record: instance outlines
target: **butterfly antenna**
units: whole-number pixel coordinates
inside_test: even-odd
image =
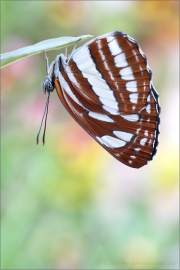
[[[48,112],[49,100],[50,96],[50,92],[49,91],[47,100],[47,104],[46,108],[47,106],[46,113],[45,122],[43,136],[42,141],[44,146],[45,142],[45,138],[46,128],[47,118]]]
[[[47,120],[47,116],[49,101],[50,93],[49,91],[48,95],[44,111],[40,126],[38,134],[37,135],[36,142],[37,146],[39,142],[39,137],[41,130],[43,122],[45,115],[46,113],[46,118]],[[43,140],[43,146],[44,144],[44,138]],[[43,135],[43,139],[45,136],[46,135]],[[46,123],[45,121],[45,125],[46,127]],[[44,132],[45,134],[45,131]]]

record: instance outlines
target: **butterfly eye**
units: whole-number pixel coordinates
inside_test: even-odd
[[[46,90],[48,93],[53,91],[54,89],[54,85],[53,84],[50,80],[50,79],[46,77],[43,82],[42,85],[42,89],[44,94],[46,94]]]

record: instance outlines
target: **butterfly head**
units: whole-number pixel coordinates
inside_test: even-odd
[[[53,92],[54,88],[54,84],[53,83],[50,79],[49,77],[45,77],[42,83],[42,89],[44,94],[46,94],[46,92],[50,93],[48,92]]]

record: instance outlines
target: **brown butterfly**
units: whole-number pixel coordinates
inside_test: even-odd
[[[50,94],[55,88],[62,103],[67,110],[79,125],[116,159],[129,166],[135,168],[139,168],[145,165],[152,159],[156,152],[158,141],[160,118],[160,107],[158,99],[159,97],[152,83],[152,73],[148,65],[147,60],[139,45],[134,39],[119,31],[115,31],[98,37],[94,39],[77,49],[73,50],[72,54],[68,58],[63,54],[58,55],[47,70],[47,76],[42,83],[43,93],[49,92],[44,114],[47,117],[48,106]],[[39,134],[38,132],[37,142],[38,144]],[[45,133],[44,130],[43,141]]]

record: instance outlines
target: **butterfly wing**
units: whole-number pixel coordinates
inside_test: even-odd
[[[140,168],[153,158],[158,144],[160,107],[158,101],[158,95],[154,88],[151,80],[152,74],[148,66],[146,57],[135,40],[126,35],[121,32],[111,32],[111,33],[98,37],[75,51],[68,63],[66,69],[61,71],[55,81],[55,86],[58,94],[63,104],[75,120],[101,145],[112,155],[121,162],[131,167]]]

